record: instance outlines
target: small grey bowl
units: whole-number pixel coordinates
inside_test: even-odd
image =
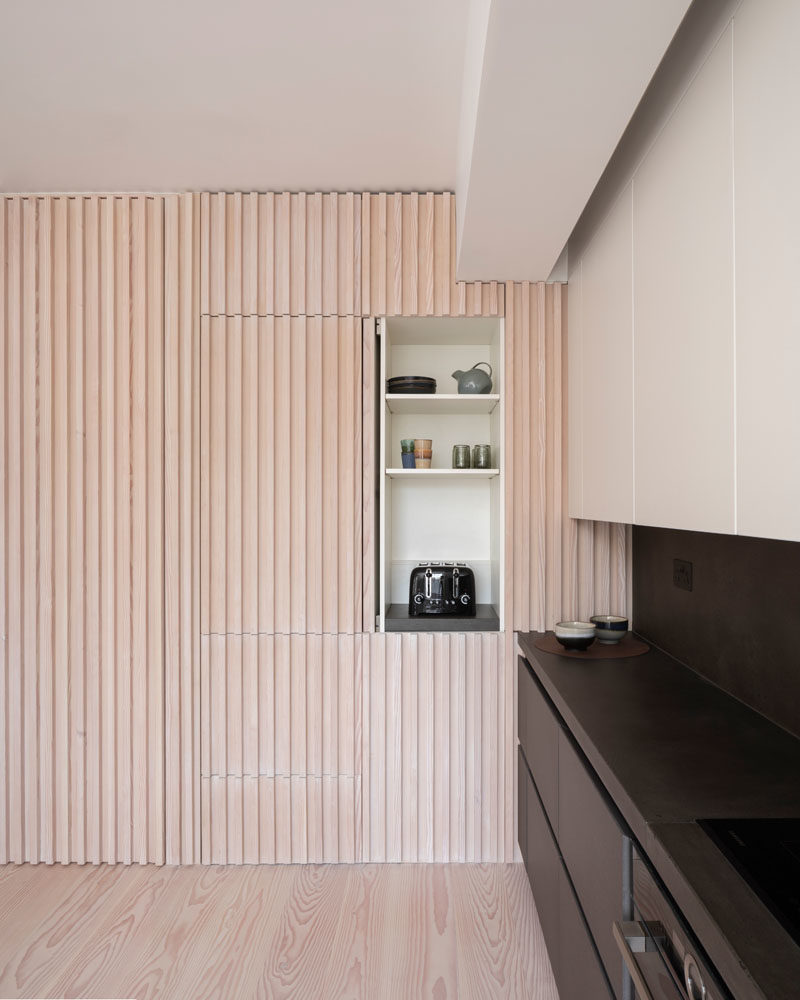
[[[629,625],[628,619],[623,617],[610,615],[595,615],[590,620],[594,627],[596,637],[601,644],[615,644],[622,640],[627,633]]]

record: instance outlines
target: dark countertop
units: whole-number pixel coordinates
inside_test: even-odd
[[[519,634],[520,648],[623,816],[736,997],[793,998],[800,996],[800,950],[694,820],[703,818],[800,817],[800,741],[659,650],[635,658],[580,661],[543,652],[532,645],[537,633]]]
[[[494,606],[487,604],[477,604],[475,617],[439,616],[429,616],[413,617],[409,615],[407,604],[392,604],[387,608],[385,618],[385,630],[400,632],[442,632],[499,631],[499,618]]]

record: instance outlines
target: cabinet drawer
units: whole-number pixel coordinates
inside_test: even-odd
[[[609,1000],[614,997],[589,933],[580,912],[579,906],[564,869],[560,866],[558,885],[559,952],[556,978],[560,1000]]]
[[[524,752],[551,825],[557,837],[559,830],[558,799],[558,739],[560,727],[526,660],[518,656],[518,729],[520,744]]]
[[[519,806],[520,828],[524,827],[524,843],[520,840],[520,846],[552,965],[555,969],[558,940],[558,871],[561,866],[561,860],[523,754],[520,750],[518,762],[522,793]]]
[[[617,996],[622,994],[622,961],[611,931],[613,921],[620,919],[623,905],[623,833],[580,758],[564,733],[560,731],[558,786],[560,823],[559,846],[567,869],[609,978]]]

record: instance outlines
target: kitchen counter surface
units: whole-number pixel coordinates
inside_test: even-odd
[[[522,652],[631,829],[737,998],[762,997],[772,1000],[800,996],[800,950],[694,820],[703,818],[800,817],[800,741],[657,649],[636,658],[580,661],[543,652],[534,646],[535,632],[517,636]]]

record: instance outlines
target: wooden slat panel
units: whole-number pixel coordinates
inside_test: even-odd
[[[203,691],[210,705],[209,748],[201,754],[202,769],[201,788],[204,845],[203,862],[230,864],[257,863],[353,862],[360,859],[360,730],[363,664],[362,637],[353,635],[228,635],[209,636],[208,688]]]
[[[0,323],[2,327],[2,549],[0,590],[3,610],[2,759],[0,861],[164,861],[163,622],[164,611],[163,420],[163,200],[152,197],[8,197],[0,199]]]
[[[450,316],[502,316],[504,309],[504,288],[495,281],[467,283],[455,281],[455,198],[450,194],[386,194],[362,194],[361,248],[362,252],[361,310],[363,315]]]
[[[562,285],[510,283],[506,287],[505,377],[506,493],[506,574],[513,590],[506,590],[506,605],[511,611],[511,628],[518,631],[549,629],[558,619],[589,616],[596,613],[629,613],[627,590],[627,536],[624,526],[570,520],[566,507],[566,465],[563,451],[566,401],[562,392],[566,345],[566,299]]]
[[[202,594],[208,594],[208,626],[201,622],[202,635],[250,632],[311,634],[361,631],[362,623],[362,391],[360,322],[353,317],[214,317],[203,323],[201,337],[210,341],[201,347],[201,386],[209,386],[202,402],[201,427],[209,442],[201,455],[202,520],[209,525],[201,530]]]
[[[363,637],[365,664],[362,673],[370,679],[370,707],[365,757],[370,761],[370,781],[364,789],[364,804],[370,836],[363,839],[364,861],[501,861],[514,854],[514,840],[504,834],[511,826],[514,810],[514,790],[504,778],[513,754],[513,729],[504,728],[505,708],[498,709],[511,683],[505,636],[498,633],[376,634]]]
[[[237,315],[348,316],[360,313],[361,304],[361,196],[354,193],[204,194],[200,200],[200,308],[202,315]]]

